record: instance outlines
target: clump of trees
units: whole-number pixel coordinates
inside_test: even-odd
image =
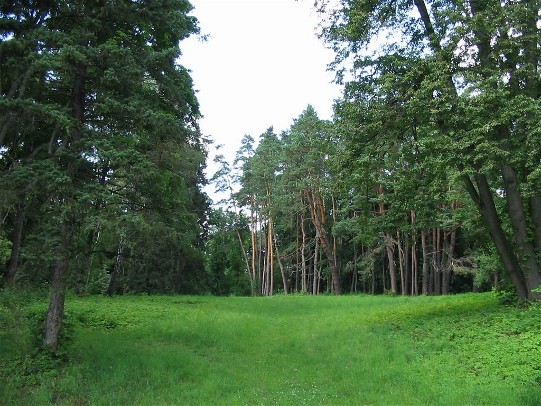
[[[539,298],[541,239],[540,60],[541,24],[537,2],[511,1],[389,1],[373,2],[344,0],[338,2],[316,1],[322,16],[321,37],[335,50],[337,57],[333,66],[345,86],[343,98],[336,103],[334,122],[321,121],[310,106],[281,136],[269,129],[240,161],[239,192],[232,197],[247,213],[251,241],[243,246],[251,255],[245,271],[259,294],[271,294],[277,283],[279,289],[309,292],[356,290],[410,294],[444,294],[462,289],[473,273],[497,285],[508,280],[522,300]]]
[[[205,287],[203,247],[208,199],[201,190],[206,154],[197,123],[199,109],[189,72],[176,62],[180,54],[179,41],[198,32],[197,19],[188,15],[191,5],[186,0],[162,1],[21,1],[1,2],[0,14],[0,263],[6,284],[50,285],[51,297],[44,345],[55,350],[62,319],[66,286],[81,292],[199,292]]]

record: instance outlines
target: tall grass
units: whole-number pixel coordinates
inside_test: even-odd
[[[541,405],[541,311],[539,307],[520,309],[500,306],[491,294],[446,297],[328,296],[278,296],[269,298],[163,297],[103,297],[69,298],[67,305],[68,319],[75,327],[68,363],[28,385],[15,384],[7,374],[8,368],[1,369],[0,404],[179,405],[301,405],[305,404],[406,405]],[[0,350],[0,360],[10,361],[21,355],[10,347]]]

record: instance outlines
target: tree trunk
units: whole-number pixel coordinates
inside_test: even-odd
[[[417,284],[418,276],[417,251],[417,243],[415,239],[415,235],[413,238],[413,242],[411,248],[411,262],[412,266],[411,273],[411,290],[410,292],[412,296],[414,296],[418,295],[418,282]]]
[[[529,293],[529,298],[538,298],[541,296],[531,291],[539,286],[541,279],[541,275],[539,266],[537,262],[534,247],[529,240],[526,220],[523,208],[518,181],[515,170],[511,166],[503,164],[502,169],[502,175],[506,191],[506,195],[508,206],[508,210],[518,252],[518,256]]]
[[[446,246],[445,252],[447,256],[446,262],[443,268],[442,289],[442,295],[448,295],[450,290],[450,284],[452,272],[452,264],[453,262],[456,243],[456,229],[453,229],[450,234],[449,242]],[[444,241],[444,245],[446,244]]]
[[[396,273],[396,264],[394,260],[394,249],[395,245],[391,236],[387,232],[385,239],[385,245],[389,266],[390,283],[391,287],[391,292],[394,296],[398,294],[397,286]]]
[[[278,244],[276,237],[276,235],[274,235],[274,242],[276,254],[276,256],[280,270],[282,280],[283,284],[284,293],[287,295],[289,293],[288,288],[288,283],[287,279],[281,259]]]
[[[314,250],[312,273],[313,277],[312,278],[312,294],[317,296],[318,292],[318,285],[319,275],[318,270],[320,250],[319,249],[319,241],[320,240],[316,239]]]
[[[307,288],[306,256],[305,258],[306,248],[306,237],[305,222],[305,218],[304,213],[301,213],[301,226],[302,236],[301,259],[301,288],[303,293],[307,293],[308,289]]]
[[[60,331],[64,315],[65,291],[65,278],[68,266],[68,262],[66,258],[64,258],[57,261],[53,273],[52,280],[50,301],[47,313],[45,332],[45,337],[43,343],[43,347],[55,353],[58,347]]]
[[[241,234],[239,229],[237,229],[236,232],[238,239],[240,248],[245,262],[246,270],[249,279],[251,290],[252,296],[254,296],[255,283],[252,272],[250,268],[250,262],[243,243]]]
[[[477,174],[474,177],[478,192],[468,176],[463,177],[466,188],[478,208],[485,226],[489,233],[499,255],[508,273],[510,278],[516,289],[520,300],[526,300],[529,296],[529,291],[523,274],[518,261],[504,232],[496,209],[488,182],[485,175]]]
[[[441,233],[438,228],[434,228],[433,231],[434,256],[433,258],[434,270],[433,269],[434,275],[434,288],[433,293],[436,295],[441,295]]]
[[[123,237],[120,237],[114,264],[111,272],[109,284],[106,290],[106,295],[111,296],[115,294],[117,288],[117,284],[118,276],[121,272],[123,256],[124,246],[124,242]]]
[[[13,233],[12,244],[12,249],[10,259],[4,277],[7,284],[12,285],[18,268],[19,258],[22,245],[22,238],[24,226],[24,222],[26,211],[26,204],[23,196],[23,200],[17,205],[17,209],[15,221],[15,228]]]
[[[353,251],[354,256],[353,261],[353,268],[351,286],[350,290],[352,294],[357,292],[357,282],[358,278],[357,263],[357,252],[356,245],[354,242],[353,247]]]
[[[422,295],[429,295],[429,280],[428,259],[428,255],[426,239],[426,234],[425,230],[421,230],[421,235],[422,257]]]
[[[251,257],[252,274],[251,278],[253,282],[252,291],[252,296],[256,296],[256,285],[257,277],[256,268],[258,252],[257,247],[256,231],[257,229],[257,220],[255,212],[255,205],[253,196],[251,194],[250,199],[250,235],[251,239],[252,259]]]
[[[409,253],[410,252],[409,239],[407,234],[405,234],[403,240],[403,254],[402,252],[404,263],[405,272],[404,283],[404,294],[407,294],[409,290],[410,266],[410,262]]]
[[[311,218],[316,230],[316,234],[322,245],[329,264],[335,294],[340,295],[341,293],[341,289],[337,266],[334,258],[334,254],[331,243],[328,238],[327,232],[325,228],[325,219],[326,215],[324,205],[321,196],[312,191],[308,195],[310,202]]]
[[[376,291],[376,283],[375,256],[371,251],[369,255],[369,257],[371,260],[371,271],[372,275],[371,282],[371,294],[374,295]]]

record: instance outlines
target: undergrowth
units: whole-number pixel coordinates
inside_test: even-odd
[[[541,405],[541,307],[535,304],[521,308],[501,305],[494,294],[469,294],[445,297],[333,296],[277,296],[269,298],[230,298],[174,296],[68,297],[61,348],[54,355],[41,350],[46,298],[42,296],[2,290],[0,299],[0,404],[20,405],[167,404],[308,404],[493,405]]]

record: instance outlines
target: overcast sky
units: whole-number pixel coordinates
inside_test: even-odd
[[[191,73],[203,116],[200,125],[203,133],[213,139],[216,144],[225,144],[224,154],[231,162],[244,134],[249,134],[255,139],[272,125],[277,133],[288,128],[309,104],[313,105],[321,119],[331,119],[333,101],[340,96],[340,87],[332,83],[335,74],[327,71],[327,66],[333,59],[333,55],[316,36],[317,14],[312,10],[313,0],[189,0],[195,8],[191,14],[199,19],[202,34],[208,35],[208,41],[202,42],[195,36],[181,43],[182,58],[181,62]],[[213,171],[209,161],[209,172]]]

